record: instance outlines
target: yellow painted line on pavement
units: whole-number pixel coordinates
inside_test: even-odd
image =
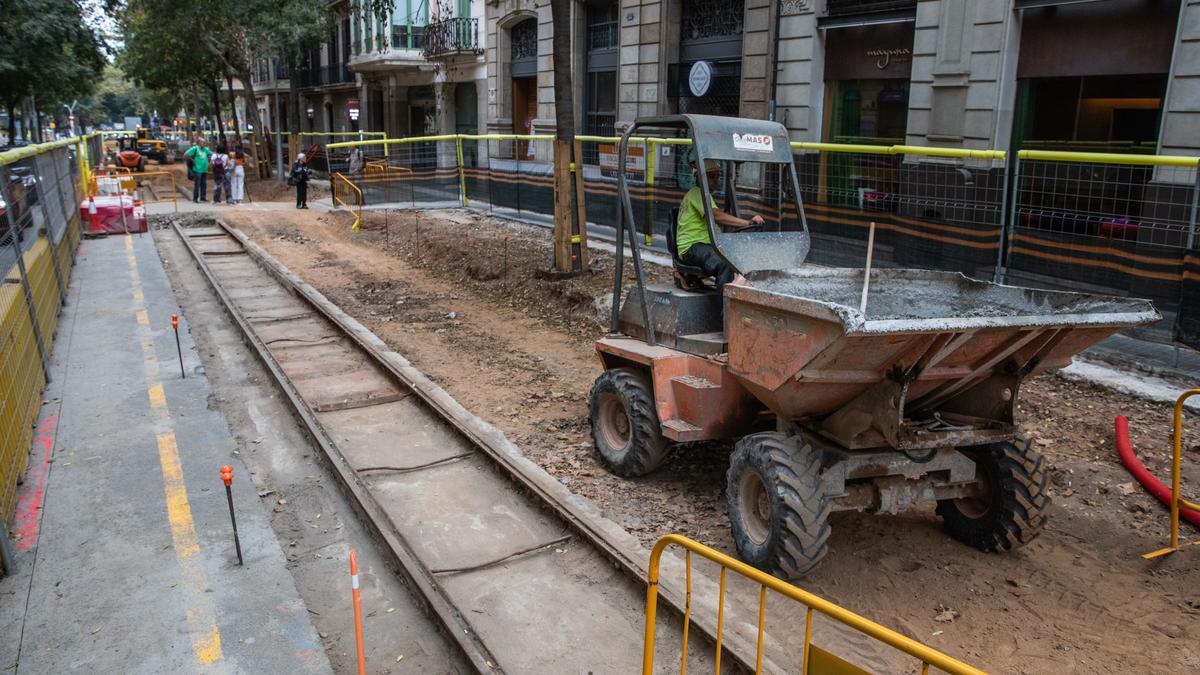
[[[167,505],[168,517],[177,553],[180,557],[189,558],[199,553],[199,548],[178,453],[174,432],[158,433],[157,439]]]
[[[159,373],[159,366],[150,327],[131,237],[126,235],[126,242],[134,302],[137,309],[137,331],[143,354],[143,366],[147,388],[147,395],[156,436],[168,522],[184,589],[188,597],[189,606],[185,615],[196,661],[207,666],[223,659],[220,633],[216,623],[212,600],[207,596],[210,586],[199,558],[200,547],[192,514],[171,415]]]
[[[164,408],[166,405],[165,398],[165,394],[161,383],[157,383],[148,388],[148,397],[151,408],[154,409]]]

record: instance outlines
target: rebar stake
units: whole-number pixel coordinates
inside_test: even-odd
[[[186,379],[186,376],[182,359],[181,345],[180,342],[178,326],[178,318],[177,314],[172,314],[172,325],[175,335],[177,346],[177,353],[178,353],[182,379]]]
[[[239,565],[244,565],[242,553],[240,545],[240,540],[237,529],[231,489],[233,474],[233,468],[229,465],[225,465],[220,468],[220,475],[225,485],[234,538]]]
[[[361,602],[360,586],[356,550],[352,548],[349,553],[349,560],[351,576],[352,601],[354,617],[357,669],[359,675],[366,675]]]

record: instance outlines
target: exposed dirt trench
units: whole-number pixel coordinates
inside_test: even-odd
[[[1118,462],[1112,440],[1112,417],[1119,413],[1130,415],[1135,447],[1154,473],[1166,479],[1170,428],[1170,407],[1047,375],[1026,383],[1021,392],[1021,424],[1050,462],[1053,504],[1047,531],[1031,545],[1011,555],[985,555],[948,539],[930,508],[895,517],[834,514],[830,555],[823,567],[801,585],[853,610],[993,672],[1178,672],[1199,670],[1200,549],[1155,562],[1142,561],[1140,554],[1163,546],[1166,539],[1166,514],[1131,481]],[[649,545],[662,534],[676,531],[732,552],[723,496],[728,447],[713,443],[682,448],[655,474],[632,482],[610,475],[596,462],[588,435],[586,397],[599,368],[591,343],[602,332],[596,299],[611,289],[612,257],[594,253],[596,274],[565,280],[543,279],[549,248],[548,232],[468,212],[371,213],[362,233],[352,234],[346,214],[239,211],[222,212],[226,219],[384,339],[471,410],[503,430],[534,461]],[[1191,444],[1185,461],[1200,465],[1200,452]],[[666,271],[650,267],[652,278],[666,280]]]

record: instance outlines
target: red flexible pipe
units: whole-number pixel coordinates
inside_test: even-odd
[[[1116,444],[1122,462],[1131,475],[1153,496],[1161,502],[1169,506],[1172,499],[1171,489],[1155,478],[1135,455],[1130,444],[1128,420],[1125,416],[1116,416],[1115,421]],[[1200,528],[1200,512],[1192,511],[1188,509],[1180,509],[1180,518]]]

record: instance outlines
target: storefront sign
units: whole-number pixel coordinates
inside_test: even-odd
[[[867,50],[866,54],[876,59],[875,65],[879,70],[884,70],[894,61],[898,63],[901,62],[911,61],[911,50],[907,48],[900,48],[886,49],[879,48]]]
[[[698,97],[704,96],[710,88],[713,79],[712,64],[707,61],[698,61],[692,65],[689,73],[688,80],[689,86],[693,96]]]
[[[360,114],[360,100],[357,98],[350,98],[347,102],[347,113],[350,121],[358,121]]]
[[[627,150],[626,163],[627,171],[634,173],[644,173],[646,166],[645,147],[630,145]],[[618,146],[614,144],[599,145],[599,164],[602,170],[615,172],[618,166]]]
[[[773,137],[769,135],[757,134],[743,134],[733,133],[732,138],[734,149],[739,151],[758,152],[769,153],[773,152]]]

